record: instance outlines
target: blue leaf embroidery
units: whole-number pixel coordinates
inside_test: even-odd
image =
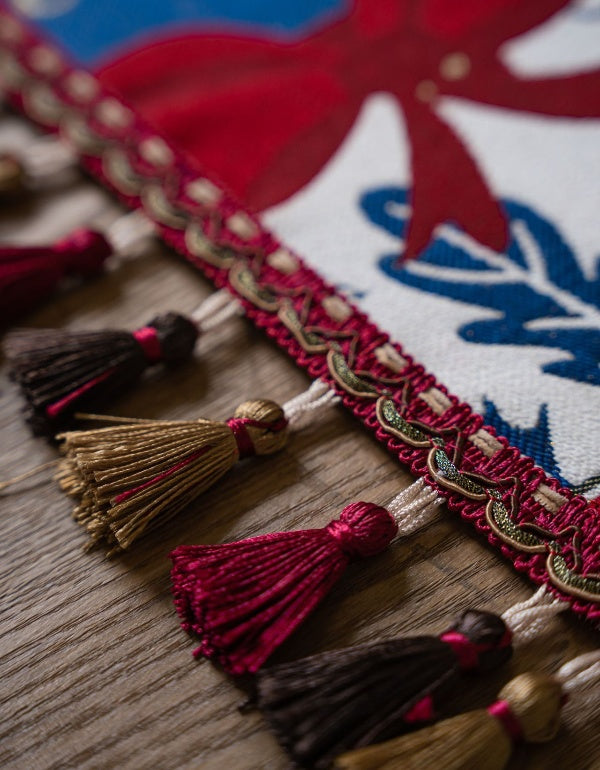
[[[406,285],[498,312],[497,318],[475,319],[456,330],[461,337],[470,343],[491,344],[531,345],[557,349],[568,353],[542,366],[543,372],[600,386],[600,277],[590,280],[583,274],[571,249],[553,225],[526,206],[505,199],[503,204],[510,222],[512,236],[506,253],[499,254],[483,247],[454,226],[446,225],[438,229],[435,239],[415,262],[401,263],[394,254],[380,259],[380,267],[388,275]],[[367,192],[359,203],[369,220],[395,237],[403,237],[407,226],[409,197],[405,188],[387,187]]]
[[[500,414],[495,404],[490,400],[484,399],[484,416],[486,424],[494,427],[499,434],[507,438],[512,445],[516,446],[526,455],[534,459],[537,464],[564,484],[570,486],[569,482],[561,475],[560,468],[555,459],[548,419],[548,408],[546,403],[541,404],[535,426],[528,428],[513,425],[505,420]]]

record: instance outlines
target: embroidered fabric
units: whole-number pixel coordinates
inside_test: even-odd
[[[396,458],[447,500],[450,509],[460,514],[535,583],[546,583],[578,613],[600,620],[600,554],[596,546],[600,525],[599,506],[573,494],[486,426],[483,418],[453,396],[405,352],[261,226],[257,220],[217,186],[190,168],[182,158],[123,104],[102,89],[89,75],[71,67],[56,50],[52,72],[37,70],[28,54],[37,46],[48,46],[3,9],[1,13],[14,34],[4,36],[0,44],[0,70],[10,102],[48,131],[59,131],[77,152],[84,167],[119,196],[128,207],[142,209],[164,239],[221,288],[226,286],[237,296],[247,316],[315,378],[320,378]],[[91,87],[83,91],[74,86],[83,76]],[[376,408],[381,399],[387,400],[387,410]],[[383,419],[384,413],[392,415],[395,426]]]

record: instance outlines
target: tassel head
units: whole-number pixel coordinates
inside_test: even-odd
[[[461,669],[467,671],[471,670],[484,671],[492,669],[502,664],[512,656],[512,633],[500,617],[492,613],[479,610],[468,610],[463,613],[449,630],[441,635],[440,639],[451,647],[458,660]]]
[[[251,400],[243,403],[237,407],[232,418],[227,422],[233,433],[238,447],[240,459],[255,455],[268,455],[279,451],[286,444],[288,436],[287,421],[283,409],[273,401],[267,400]]]
[[[198,326],[190,319],[177,313],[171,312],[155,317],[147,326],[134,332],[133,336],[141,346],[149,363],[162,362],[175,365],[181,363],[189,358],[193,351],[199,335]]]
[[[69,235],[55,243],[51,251],[59,258],[65,274],[85,277],[92,276],[100,272],[106,259],[112,254],[112,247],[104,236],[99,232],[85,228],[80,228],[72,231]]]
[[[562,703],[562,691],[560,683],[546,674],[529,672],[518,676],[511,680],[500,692],[498,698],[499,703],[506,703],[518,725],[522,739],[532,743],[541,743],[549,741],[558,733]],[[508,731],[513,740],[515,736],[509,726]],[[496,715],[490,706],[489,710],[495,717]],[[502,722],[506,727],[506,720],[500,717]]]
[[[326,530],[337,542],[341,550],[351,558],[365,558],[376,555],[386,549],[397,533],[398,527],[393,517],[385,508],[367,502],[358,502],[347,506],[341,513],[339,518],[327,525]]]

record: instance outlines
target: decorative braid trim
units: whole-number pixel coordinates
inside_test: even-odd
[[[577,613],[600,622],[600,508],[564,488],[483,423],[483,418],[454,396],[418,363],[261,225],[257,218],[214,182],[189,167],[182,157],[89,73],[71,66],[59,51],[0,4],[0,81],[11,104],[48,132],[57,133],[76,150],[82,166],[132,209],[141,208],[156,224],[163,240],[186,258],[218,287],[226,287],[241,300],[247,316],[314,378],[320,378],[336,390],[346,408],[353,412],[401,463],[446,498],[450,509],[460,514],[536,584],[546,584]]]

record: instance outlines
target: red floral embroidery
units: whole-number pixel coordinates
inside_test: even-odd
[[[506,219],[468,149],[435,111],[439,96],[455,96],[502,107],[552,115],[577,117],[600,116],[600,70],[567,77],[522,80],[507,69],[497,53],[504,42],[541,24],[567,4],[567,0],[527,3],[516,0],[464,0],[449,7],[445,0],[355,0],[350,13],[300,42],[287,43],[212,34],[195,34],[162,41],[128,54],[104,67],[98,74],[103,83],[116,90],[191,158],[218,176],[241,200],[260,210],[286,199],[313,178],[336,151],[354,122],[367,95],[381,90],[395,95],[404,110],[412,149],[413,211],[404,257],[414,257],[424,248],[437,224],[451,219],[484,244],[501,251],[507,243]]]

